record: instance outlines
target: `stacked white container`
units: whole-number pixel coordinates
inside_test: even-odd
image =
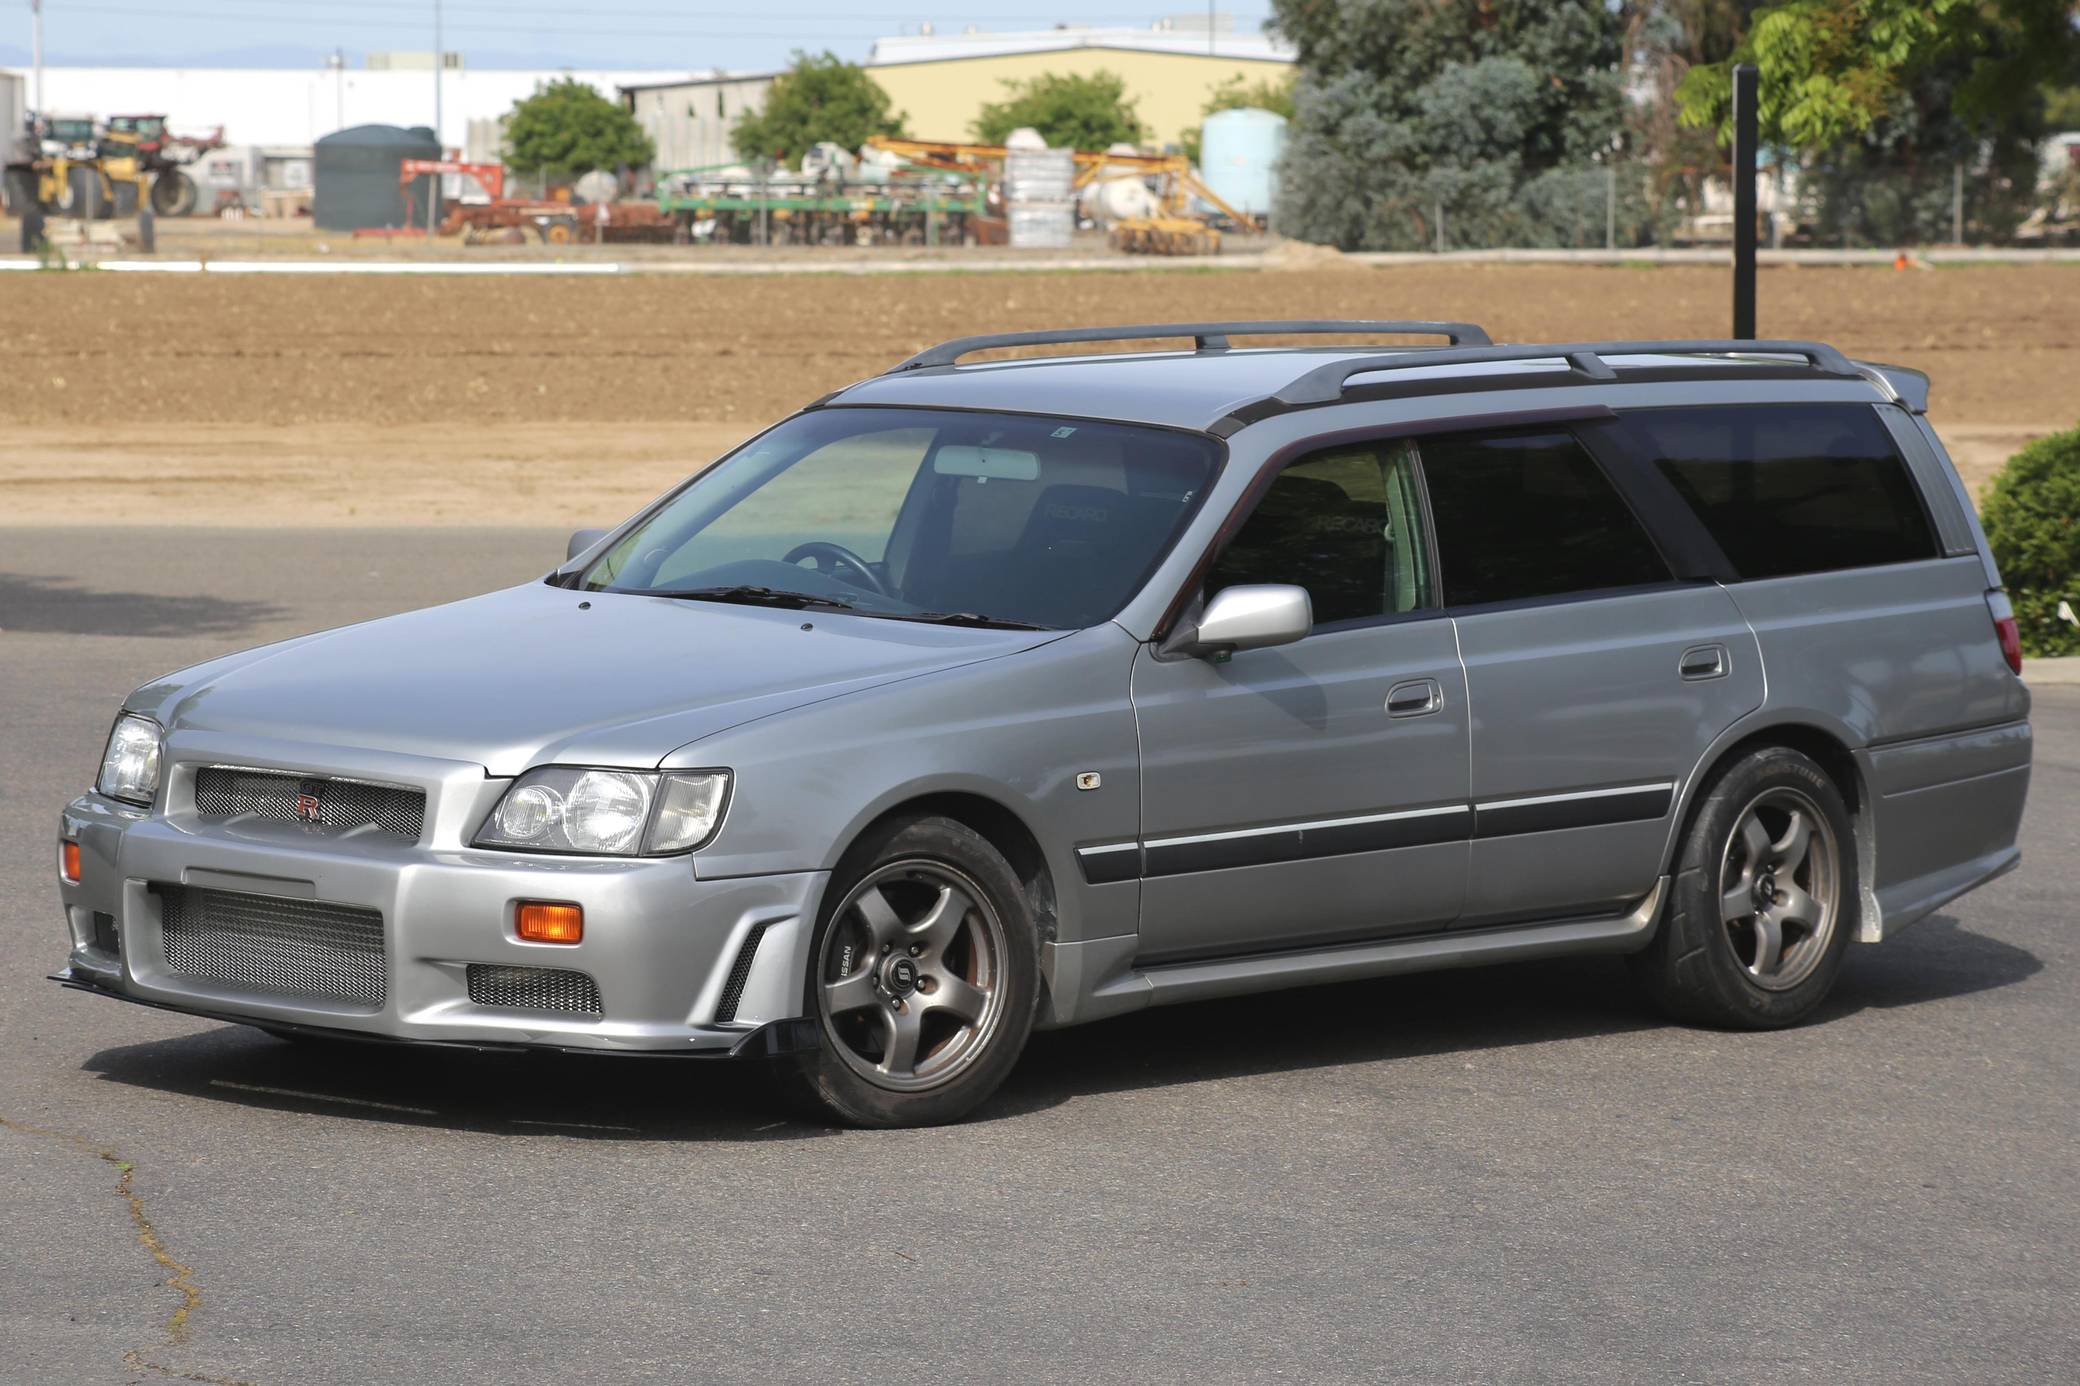
[[[1011,246],[1064,249],[1070,245],[1075,216],[1073,150],[1047,148],[1038,133],[1023,127],[1006,139],[1005,198]]]

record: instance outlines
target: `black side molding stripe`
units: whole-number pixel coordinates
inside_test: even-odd
[[[1665,818],[1673,803],[1676,783],[1661,783],[1506,799],[1309,822],[1161,837],[1144,841],[1081,846],[1075,853],[1085,881],[1094,885],[1462,841]]]
[[[1474,820],[1470,806],[1455,807],[1316,824],[1304,824],[1239,834],[1220,834],[1152,840],[1145,847],[1145,874],[1154,877],[1321,858],[1460,840],[1466,839]]]
[[[1674,796],[1674,784],[1657,785],[1564,796],[1544,796],[1515,800],[1493,801],[1475,806],[1474,838],[1492,838],[1663,818],[1668,812]]]
[[[1142,867],[1142,849],[1139,841],[1079,848],[1076,855],[1085,879],[1091,885],[1109,884],[1139,879],[1144,873]]]

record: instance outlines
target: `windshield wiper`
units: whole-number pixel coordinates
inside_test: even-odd
[[[926,623],[1039,631],[1056,629],[1049,626],[972,612],[922,612],[918,613],[890,613],[892,619]]]
[[[642,594],[648,596],[794,609],[818,608],[850,611],[855,609],[854,604],[840,598],[824,597],[754,585],[733,585],[688,589],[651,591]]]

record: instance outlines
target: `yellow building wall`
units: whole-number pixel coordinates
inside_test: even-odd
[[[985,104],[1007,98],[1006,80],[1025,81],[1044,74],[1091,75],[1103,71],[1120,76],[1140,118],[1158,146],[1179,143],[1185,131],[1199,125],[1204,104],[1215,88],[1238,76],[1252,84],[1266,77],[1281,78],[1292,70],[1291,63],[1115,49],[1077,48],[1051,52],[1012,54],[874,66],[868,71],[889,95],[914,138],[965,142],[974,138],[970,127]]]

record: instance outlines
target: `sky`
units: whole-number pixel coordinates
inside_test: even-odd
[[[1146,8],[1125,9],[1088,0],[976,0],[894,0],[762,0],[754,5],[705,0],[441,0],[445,48],[462,53],[467,66],[684,69],[778,67],[794,49],[829,50],[858,61],[874,38],[916,32],[925,20],[938,31],[1042,29],[1060,22],[1144,26],[1165,14],[1205,12],[1173,0],[1144,0]],[[356,67],[367,50],[432,50],[434,0],[191,0],[192,5],[141,0],[43,0],[45,62],[52,65],[317,67],[336,48]],[[31,51],[31,0],[0,0],[0,66],[25,67]],[[1216,0],[1241,32],[1259,30],[1269,13],[1269,0]]]

